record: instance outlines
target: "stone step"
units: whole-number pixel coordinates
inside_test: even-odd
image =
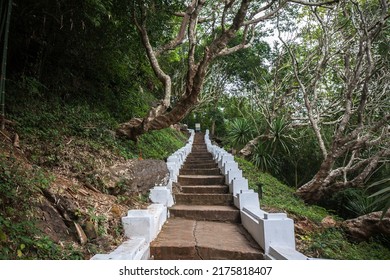
[[[225,185],[197,185],[195,186],[181,186],[181,189],[182,193],[199,193],[197,194],[206,193],[210,194],[213,193],[217,193],[221,194],[228,193],[229,191],[229,187]]]
[[[219,185],[224,184],[226,178],[222,175],[179,175],[178,178],[178,182],[182,185]]]
[[[188,155],[188,158],[212,158],[212,154],[208,153],[209,152],[205,153],[207,152],[203,153],[203,152],[201,153],[192,153]]]
[[[160,260],[197,260],[201,259],[210,260],[255,260],[264,259],[263,251],[249,235],[241,225],[235,224],[205,221],[198,221],[175,218],[168,221],[163,227],[158,237],[151,243],[150,250],[151,259]]]
[[[185,161],[183,167],[184,168],[187,166],[191,167],[191,169],[209,169],[212,164],[214,164],[214,168],[216,168],[217,164],[212,160],[196,160],[192,161]],[[206,165],[206,167],[203,167],[203,165]]]
[[[192,193],[188,194],[180,193],[175,195],[175,200],[177,205],[181,204],[190,205],[233,205],[233,196],[230,194],[198,194]]]
[[[183,168],[190,169],[201,169],[212,168],[216,168],[218,166],[217,163],[209,161],[211,162],[207,163],[195,163],[197,162],[185,163],[183,167]]]
[[[211,156],[209,157],[187,157],[186,161],[184,162],[189,163],[201,163],[206,162],[210,163],[211,162],[215,163],[215,162]]]
[[[207,146],[204,142],[202,143],[198,142],[194,142],[192,146],[192,151],[201,149],[206,150],[207,150]]]
[[[217,205],[219,206],[203,205],[175,205],[169,209],[171,217],[177,217],[196,220],[203,221],[218,221],[225,222],[240,223],[240,212],[237,208],[230,206],[223,206]]]
[[[180,171],[180,175],[220,175],[220,170],[217,168],[210,168],[208,169],[181,169]]]

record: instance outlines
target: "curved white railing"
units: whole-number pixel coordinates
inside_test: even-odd
[[[234,156],[229,153],[222,148],[212,144],[209,135],[209,131],[206,129],[205,140],[208,151],[212,154],[214,159],[218,164],[218,166],[225,177],[225,182],[229,187],[229,191],[233,194],[234,204],[240,211],[242,224],[246,229],[263,249],[267,259],[292,260],[305,260],[309,258],[295,250],[294,222],[284,213],[268,213],[260,208],[259,198],[257,193],[253,190],[248,188],[248,180],[242,176],[242,171],[238,168],[238,164],[234,160]]]
[[[167,161],[167,165],[169,172],[169,179],[167,185],[163,186],[162,185],[153,187],[150,191],[149,198],[154,203],[144,210],[129,210],[127,216],[122,218],[122,222],[125,233],[128,240],[124,242],[112,252],[108,254],[97,254],[90,259],[95,260],[145,260],[150,258],[150,242],[156,238],[162,227],[169,215],[168,208],[174,204],[174,200],[172,194],[172,186],[173,182],[177,182],[179,171],[187,157],[191,152],[195,134],[195,131],[190,129],[190,136],[187,144],[168,157]]]

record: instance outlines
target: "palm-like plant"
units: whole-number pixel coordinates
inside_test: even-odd
[[[265,172],[270,172],[274,174],[278,173],[278,163],[276,159],[271,154],[269,150],[268,146],[260,142],[256,145],[252,154],[251,161],[261,170]]]
[[[371,195],[370,194],[369,198],[373,198],[374,200],[372,204],[381,208],[383,212],[382,215],[382,219],[390,208],[390,187],[389,182],[390,184],[390,178],[385,178],[385,179],[372,183],[368,188],[378,187],[379,186],[383,186],[382,188]]]
[[[290,128],[289,124],[285,119],[284,117],[280,117],[275,119],[270,123],[268,123],[269,129],[268,144],[273,156],[277,151],[279,151],[284,152],[288,154],[290,154],[289,145],[290,147],[290,142],[294,140],[290,134],[289,132]]]
[[[229,125],[227,129],[227,139],[230,145],[231,145],[236,148],[239,148],[246,144],[251,140],[253,139],[254,133],[254,129],[253,127],[248,120],[244,119],[234,119]]]

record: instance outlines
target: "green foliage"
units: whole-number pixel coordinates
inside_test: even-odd
[[[252,153],[251,158],[251,162],[261,170],[264,172],[269,172],[273,174],[278,174],[278,162],[277,160],[271,153],[268,146],[262,142],[259,142],[255,147]]]
[[[325,209],[314,205],[310,206],[306,205],[303,201],[294,195],[295,190],[280,182],[274,177],[267,173],[260,172],[253,164],[241,158],[235,158],[239,165],[239,168],[243,170],[244,177],[248,179],[250,188],[257,190],[257,184],[259,183],[262,185],[263,197],[261,204],[267,207],[281,209],[300,217],[306,217],[314,221],[319,222],[325,217],[329,215]]]
[[[33,215],[33,209],[39,202],[38,200],[40,191],[47,188],[51,182],[52,178],[37,167],[27,168],[23,166],[12,156],[8,158],[2,155],[0,157],[0,259],[55,259],[62,258],[62,253],[60,247],[38,230],[35,225]]]
[[[227,140],[229,144],[236,148],[241,148],[251,140],[253,139],[254,133],[254,129],[250,122],[248,120],[244,119],[235,119],[229,123],[227,127]]]
[[[164,160],[171,154],[183,146],[186,139],[185,135],[169,128],[157,131],[151,131],[148,133],[141,136],[139,140],[138,147],[142,153],[142,157],[146,159],[148,158],[159,159]]]
[[[307,253],[319,258],[342,260],[386,260],[390,259],[390,249],[373,240],[369,242],[354,243],[349,241],[343,230],[336,228],[330,228],[315,232],[305,237],[304,241],[308,246]]]
[[[348,237],[341,228],[323,228],[319,227],[302,236],[297,236],[300,240],[300,251],[307,255],[320,258],[358,260],[369,259],[379,259],[386,260],[390,258],[390,249],[378,239],[374,239],[367,242],[355,243],[349,240]],[[308,219],[318,225],[327,216],[331,215],[326,209],[313,205],[306,205],[301,199],[294,195],[295,190],[285,185],[269,174],[260,172],[252,163],[240,158],[235,158],[243,172],[245,177],[248,178],[250,188],[257,190],[258,184],[262,184],[263,197],[260,202],[262,208],[269,208],[280,211],[284,211],[293,216],[294,220]],[[334,216],[335,220],[340,220],[340,217]]]
[[[351,194],[348,198],[346,203],[345,208],[354,213],[356,217],[359,216],[365,215],[378,210],[375,204],[374,203],[375,199],[367,195],[366,193],[357,191],[352,191],[352,189],[349,193]]]
[[[368,186],[368,190],[369,189],[377,188],[380,185],[381,189],[377,191],[368,197],[368,198],[373,199],[372,203],[369,205],[372,207],[377,207],[379,206],[383,212],[382,217],[382,219],[388,210],[389,210],[390,206],[390,185],[389,187],[390,178],[386,178],[375,182]]]
[[[272,155],[279,153],[290,154],[290,149],[289,147],[294,139],[291,136],[290,128],[290,124],[282,117],[278,117],[273,120],[269,125],[269,136],[268,140],[269,150],[272,151]]]

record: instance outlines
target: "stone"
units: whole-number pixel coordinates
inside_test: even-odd
[[[160,184],[164,185],[168,182],[169,176],[169,172],[166,163],[161,160],[130,160],[123,163],[114,165],[109,168],[102,171],[102,180],[107,188],[108,188],[111,194],[118,195],[130,195],[134,193],[141,193],[145,194],[153,187]]]
[[[326,216],[326,217],[322,219],[321,224],[324,228],[331,228],[336,226],[337,224],[337,223],[333,218],[332,216]]]
[[[84,230],[86,237],[87,235],[88,240],[92,240],[97,238],[98,236],[97,230],[97,226],[91,221],[87,221],[84,226]]]

